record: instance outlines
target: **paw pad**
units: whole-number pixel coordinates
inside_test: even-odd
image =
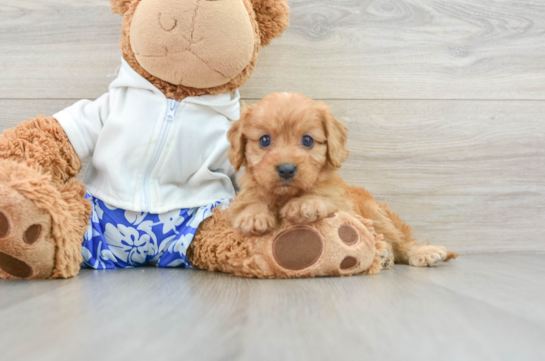
[[[344,258],[340,265],[340,268],[344,270],[346,270],[352,268],[357,265],[357,259],[354,257],[348,256]]]
[[[375,235],[369,230],[368,225],[349,213],[341,211],[330,215],[312,224],[295,226],[288,221],[280,232],[268,239],[266,243],[256,243],[256,247],[267,247],[269,259],[274,265],[273,272],[280,274],[281,278],[329,276],[342,276],[360,274],[370,270],[374,274],[379,272],[381,263],[375,257],[377,251]]]
[[[277,263],[284,268],[291,270],[300,270],[309,267],[318,261],[323,251],[323,242],[321,237],[318,232],[311,228],[307,227],[295,227],[287,230],[279,234],[274,241],[273,246],[273,255]]]
[[[23,194],[18,192],[2,181],[0,185],[0,279],[41,279],[50,277],[55,269],[57,252],[56,241],[52,233],[53,220],[51,214],[45,209],[39,208],[33,200],[29,199]],[[25,182],[29,181],[27,190],[40,189],[44,185],[42,176],[34,170],[23,164],[14,163],[15,168],[6,168],[4,163],[0,161],[0,171],[4,170],[6,174],[11,174],[17,177],[24,176]],[[34,193],[35,196],[41,197],[41,193]],[[52,194],[53,199],[61,196]]]
[[[353,226],[345,224],[339,227],[338,232],[339,237],[342,241],[344,243],[348,245],[352,245],[357,243],[359,239],[359,233]]]
[[[35,243],[38,239],[41,233],[42,228],[41,225],[36,224],[31,226],[25,231],[23,238],[24,242],[28,244],[32,244]]]
[[[13,276],[21,278],[27,278],[32,275],[32,271],[31,267],[24,262],[7,254],[0,252],[0,269],[5,272]]]
[[[25,262],[15,257],[0,251],[0,270],[12,276],[20,278],[29,278],[33,273],[33,269]],[[34,224],[27,228],[23,235],[23,240],[26,244],[31,245],[37,242],[42,232],[42,226],[39,224]],[[11,225],[7,216],[2,212],[0,212],[0,238],[5,238],[10,235]],[[14,234],[17,233],[17,229],[15,229]]]
[[[8,220],[4,213],[0,212],[0,238],[2,238],[6,237],[9,233],[10,229],[10,225]]]

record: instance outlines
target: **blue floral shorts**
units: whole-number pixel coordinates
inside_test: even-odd
[[[108,205],[88,193],[85,198],[91,201],[93,208],[91,216],[91,223],[84,237],[82,248],[83,262],[82,266],[97,269],[126,268],[150,264],[162,267],[191,267],[186,257],[186,252],[200,223],[212,214],[214,208],[225,209],[229,207],[230,200],[226,199],[204,207],[176,210],[161,214],[156,214],[127,211]]]

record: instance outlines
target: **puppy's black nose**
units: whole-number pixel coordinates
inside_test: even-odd
[[[289,163],[285,163],[278,166],[277,167],[277,171],[279,176],[284,179],[286,180],[290,179],[294,177],[297,171],[297,167],[293,164]]]

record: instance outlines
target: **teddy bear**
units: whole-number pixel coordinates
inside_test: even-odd
[[[110,0],[113,12],[123,16],[121,46],[123,54],[118,75],[105,94],[94,101],[82,100],[50,117],[40,115],[4,132],[0,139],[0,279],[47,279],[68,278],[77,275],[82,265],[97,269],[137,267],[148,264],[164,267],[194,267],[248,277],[283,278],[345,275],[378,272],[383,265],[385,243],[369,221],[341,211],[310,225],[284,223],[272,233],[259,237],[244,236],[231,227],[224,213],[235,196],[235,172],[227,157],[229,145],[226,135],[232,123],[240,117],[239,88],[250,78],[257,61],[259,49],[281,35],[289,25],[289,8],[285,0]],[[84,184],[76,178],[85,158],[91,158]]]

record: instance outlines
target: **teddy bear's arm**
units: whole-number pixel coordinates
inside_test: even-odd
[[[46,117],[41,115],[37,117],[23,122],[17,126],[4,131],[0,138],[0,159],[8,159],[17,161],[39,170],[43,173],[51,174],[53,183],[61,185],[77,175],[81,168],[81,162],[62,127],[56,119],[52,117]]]

